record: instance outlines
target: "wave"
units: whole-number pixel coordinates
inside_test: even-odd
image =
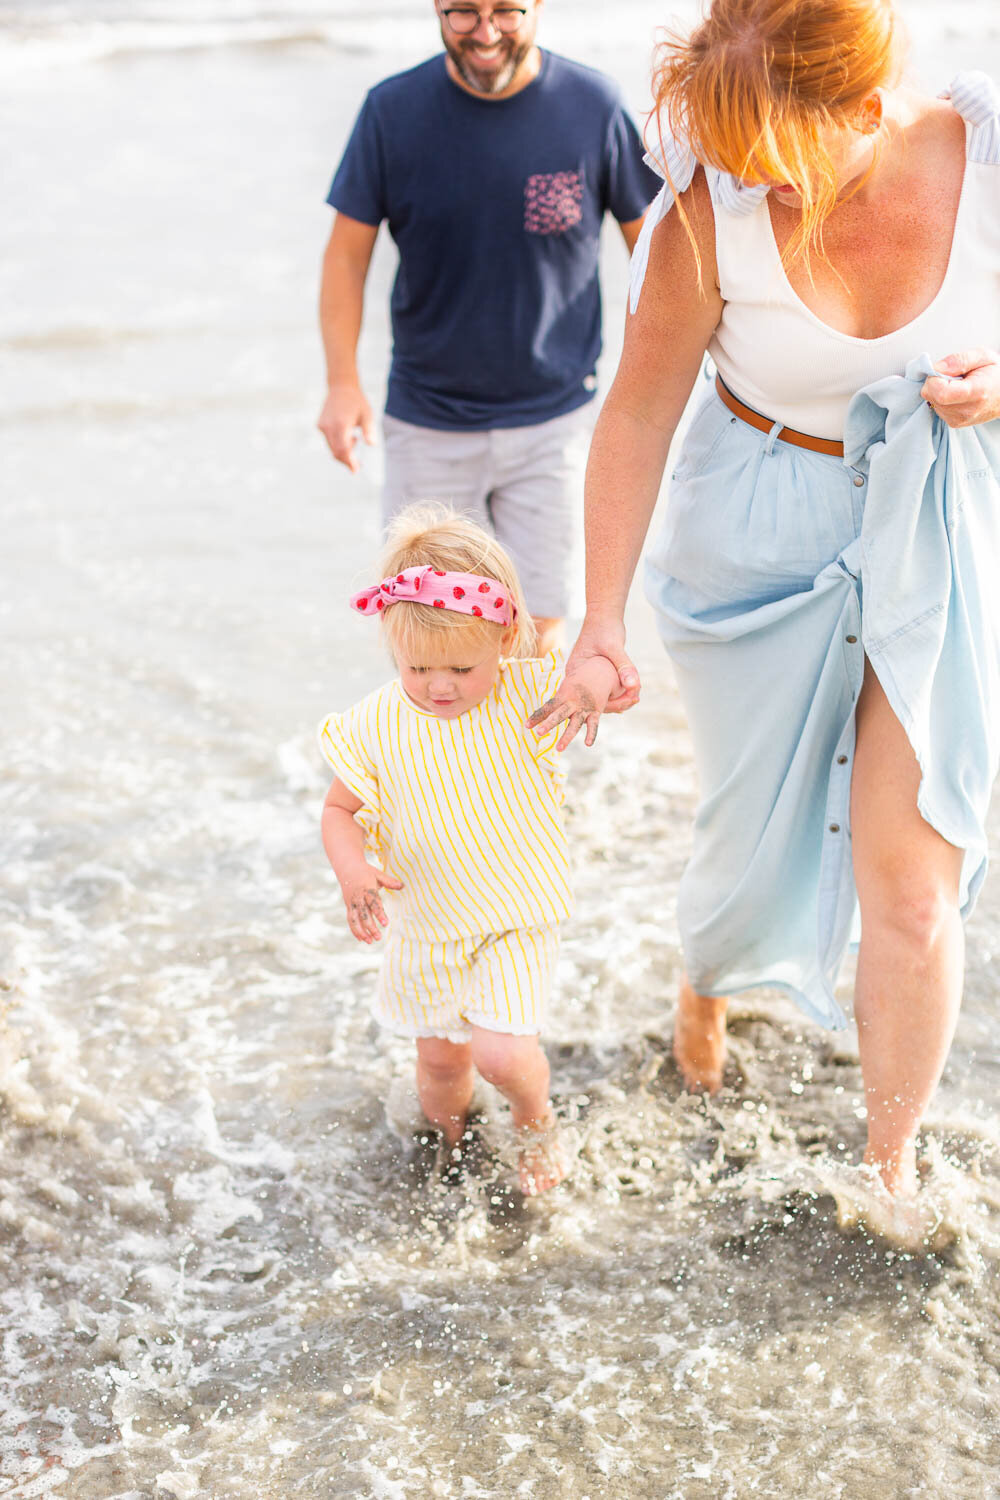
[[[89,349],[102,349],[128,343],[151,341],[166,335],[183,335],[203,332],[203,329],[187,328],[116,328],[76,325],[29,332],[0,337],[0,351],[7,350],[19,352],[73,352]]]
[[[312,404],[298,387],[276,387],[272,388],[251,388],[222,392],[200,392],[185,396],[151,394],[127,398],[105,397],[83,398],[44,405],[6,406],[0,413],[0,430],[31,424],[84,419],[90,422],[127,422],[155,417],[160,420],[258,408],[274,414],[278,409],[299,411],[311,416]]]
[[[241,0],[212,7],[188,5],[62,5],[52,10],[20,2],[0,5],[0,72],[81,64],[139,54],[181,52],[237,47],[268,48],[272,47],[321,46],[345,53],[392,51],[408,45],[419,48],[435,31],[424,10],[407,1],[379,6],[362,13],[356,4],[300,3],[288,8],[268,8]]]
[[[235,47],[318,46],[349,54],[417,55],[422,47],[433,47],[437,32],[425,0],[387,0],[362,9],[352,0],[296,0],[288,5],[262,5],[256,0],[215,0],[211,6],[188,0],[74,0],[50,6],[43,0],[0,0],[0,73],[80,64],[146,53],[164,53]],[[547,18],[543,41],[559,50],[598,56],[632,36],[651,34],[665,19],[660,5],[647,0],[624,0],[616,9],[615,37],[609,41],[605,0],[576,0],[571,19],[555,13]],[[966,39],[980,44],[1000,41],[1000,15],[992,0],[957,0],[944,9],[934,0],[898,0],[903,19],[915,41],[922,44],[933,38]],[[679,0],[674,9],[681,22],[698,14],[695,0]]]

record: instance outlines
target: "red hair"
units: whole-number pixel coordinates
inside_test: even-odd
[[[789,246],[789,256],[822,249],[822,228],[838,197],[837,174],[823,138],[832,129],[861,129],[865,102],[878,89],[896,81],[897,28],[891,0],[713,0],[703,20],[687,37],[669,32],[658,48],[653,84],[658,126],[689,142],[697,158],[746,182],[777,181],[795,186],[802,201],[802,222]]]

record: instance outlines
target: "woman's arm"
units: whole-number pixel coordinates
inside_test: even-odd
[[[636,313],[627,318],[624,347],[617,375],[596,424],[587,469],[585,499],[587,613],[558,692],[528,720],[539,735],[566,721],[558,749],[565,748],[585,723],[587,745],[593,744],[601,711],[622,712],[639,700],[639,676],[625,653],[624,606],[659,490],[668,450],[723,306],[717,283],[713,209],[704,173],[699,169],[689,190],[680,197],[692,227],[701,257],[701,285],[693,249],[680,214],[673,209],[653,232],[644,284]],[[609,696],[607,662],[613,665],[621,687]]]

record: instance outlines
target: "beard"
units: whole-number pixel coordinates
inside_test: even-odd
[[[507,88],[534,45],[533,38],[525,41],[517,41],[513,38],[501,38],[501,52],[497,65],[492,69],[481,69],[475,65],[468,42],[463,46],[450,37],[442,35],[444,46],[463,82],[475,92],[488,95],[500,93]]]

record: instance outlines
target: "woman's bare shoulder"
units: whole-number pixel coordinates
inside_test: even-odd
[[[896,106],[899,122],[894,131],[890,122],[890,132],[904,145],[906,156],[913,168],[929,173],[941,170],[943,166],[964,160],[966,145],[966,122],[950,97],[935,97],[907,90],[897,96]]]
[[[704,296],[718,292],[718,281],[715,234],[715,210],[705,169],[699,165],[689,187],[676,195],[674,206],[657,226],[651,242],[648,280],[663,289],[670,288],[673,296],[681,287],[698,288]]]

